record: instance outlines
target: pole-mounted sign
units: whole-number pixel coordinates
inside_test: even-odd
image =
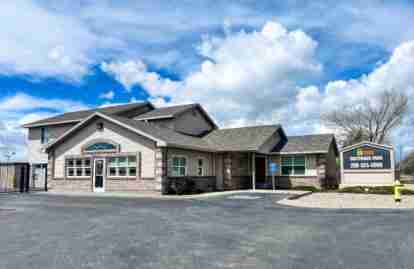
[[[272,183],[273,191],[275,191],[275,175],[278,171],[279,169],[277,164],[273,162],[270,162],[269,164],[269,168],[272,178]]]

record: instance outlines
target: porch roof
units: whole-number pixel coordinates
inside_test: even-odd
[[[329,152],[329,148],[334,141],[335,151],[338,152],[338,150],[336,146],[334,134],[318,134],[316,135],[290,136],[288,136],[286,144],[285,144],[276,151],[282,154],[307,153],[325,153]]]

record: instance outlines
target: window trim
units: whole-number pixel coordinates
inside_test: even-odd
[[[206,176],[207,172],[206,174],[206,158],[201,156],[198,156],[196,159],[196,176],[201,177],[202,177]],[[200,168],[199,164],[199,160],[202,160],[203,161],[203,165],[201,166],[202,172],[202,173],[200,176],[199,173],[198,174]]]
[[[188,176],[188,157],[184,155],[172,155],[171,160],[171,176],[174,177],[184,177]],[[174,167],[183,167],[183,166],[174,166],[174,158],[184,158],[185,160],[185,167],[184,165],[185,172],[184,175],[174,175]]]
[[[84,179],[88,178],[92,178],[93,174],[93,164],[92,166],[93,161],[91,157],[85,156],[81,156],[77,157],[66,157],[65,160],[64,168],[65,174],[65,178],[71,179],[76,178],[84,178]],[[82,160],[82,166],[79,167],[74,164],[73,166],[68,166],[68,162],[70,159],[74,160],[75,163],[77,158]],[[80,176],[76,175],[76,172],[75,172],[77,168],[81,168],[82,170],[82,175]],[[88,168],[89,168],[91,172],[89,176],[85,175],[85,169]],[[74,175],[69,175],[69,170],[70,168],[74,169]],[[89,166],[85,166],[84,163],[86,159],[89,159]]]
[[[125,179],[133,179],[138,178],[138,170],[139,158],[137,154],[118,154],[120,155],[108,156],[106,159],[106,174],[108,179],[118,179],[116,178]],[[113,158],[120,158],[123,157],[127,158],[127,165],[125,166],[111,166],[110,163],[110,159]],[[121,167],[126,168],[126,175],[123,176],[119,175],[119,168]],[[131,157],[135,157],[135,165],[129,165],[129,158]],[[110,168],[112,168],[115,167],[117,172],[116,171],[116,175],[111,175],[110,172]],[[135,175],[129,175],[129,169],[131,168],[135,168]]]
[[[49,128],[44,126],[45,127],[41,127],[40,130],[41,134],[40,135],[41,144],[44,144],[42,145],[49,143],[50,139]]]
[[[281,156],[280,163],[281,170],[281,175],[284,176],[292,176],[303,177],[307,176],[307,155],[305,154],[298,154],[294,155],[289,155]],[[296,174],[295,169],[294,161],[296,157],[301,157],[303,156],[304,158],[304,173],[302,174]],[[285,167],[292,167],[293,174],[284,174],[283,171],[283,166],[284,168],[283,162],[283,158],[292,158],[293,156],[293,165],[287,166],[286,164]]]

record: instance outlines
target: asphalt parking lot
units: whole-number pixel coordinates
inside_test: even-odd
[[[414,263],[414,211],[372,210],[340,210],[296,208],[278,205],[276,201],[285,197],[281,195],[252,193],[202,199],[172,200],[145,198],[77,197],[0,194],[0,268],[204,268],[388,268],[411,268]]]

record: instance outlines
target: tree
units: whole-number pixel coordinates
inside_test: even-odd
[[[414,173],[414,151],[412,151],[402,160],[401,160],[399,165],[401,170],[402,174],[407,175],[413,175]]]
[[[362,141],[368,141],[382,144],[388,142],[391,132],[401,124],[408,111],[408,98],[405,94],[395,91],[389,90],[382,92],[376,96],[370,99],[366,98],[359,104],[351,106],[344,106],[322,115],[322,121],[328,126],[338,129],[340,133],[339,141],[345,146],[353,144]]]

